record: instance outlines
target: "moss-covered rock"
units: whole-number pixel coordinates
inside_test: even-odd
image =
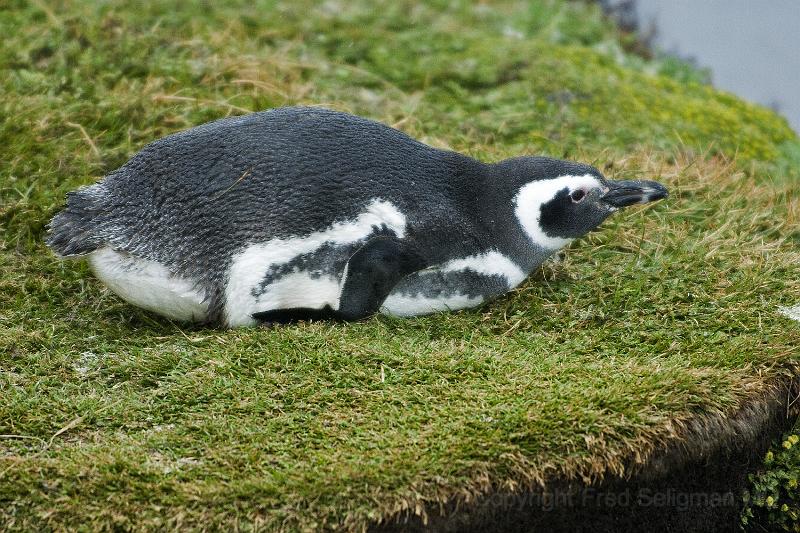
[[[30,3],[19,0],[0,8],[0,114],[0,524],[7,529],[70,528],[266,527],[272,529],[364,528],[402,516],[433,518],[439,509],[474,509],[504,494],[532,494],[552,486],[624,484],[628,476],[655,476],[675,465],[694,465],[714,456],[715,479],[725,479],[720,457],[733,457],[738,469],[728,488],[741,486],[750,452],[766,447],[765,434],[782,430],[774,415],[798,376],[800,329],[775,309],[800,301],[800,193],[797,180],[800,144],[782,118],[701,83],[703,76],[675,60],[650,61],[624,52],[616,31],[592,4],[550,1],[216,2],[193,8],[178,2]],[[222,116],[296,103],[332,106],[382,120],[434,145],[457,149],[487,160],[536,152],[591,161],[613,176],[654,176],[668,183],[674,193],[668,203],[624,214],[544,268],[514,294],[477,310],[402,321],[383,318],[347,325],[304,324],[270,331],[187,330],[124,304],[95,283],[83,265],[57,262],[40,243],[47,220],[62,203],[64,193],[116,168],[151,139]],[[764,431],[733,431],[741,418]]]

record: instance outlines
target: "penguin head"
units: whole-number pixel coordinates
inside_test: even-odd
[[[531,240],[546,249],[555,250],[562,248],[574,239],[582,236],[596,228],[610,215],[621,208],[635,204],[642,204],[668,197],[668,192],[665,187],[653,181],[608,180],[595,168],[585,164],[538,157],[524,157],[502,162],[513,175],[515,184],[514,213],[520,225]]]

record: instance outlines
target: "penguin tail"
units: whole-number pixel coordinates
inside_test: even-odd
[[[92,252],[104,244],[99,234],[99,215],[105,211],[105,190],[101,183],[83,187],[66,195],[67,206],[53,218],[48,225],[48,235],[45,243],[58,255],[64,257],[71,257],[84,255]]]

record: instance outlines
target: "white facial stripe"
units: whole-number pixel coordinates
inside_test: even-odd
[[[497,275],[503,276],[507,281],[509,288],[513,288],[524,280],[527,276],[513,261],[504,255],[496,251],[490,251],[483,254],[452,260],[443,265],[442,270],[446,272],[469,270],[488,276]]]
[[[483,302],[483,300],[480,296],[473,297],[463,294],[458,293],[438,298],[433,298],[422,296],[409,296],[401,294],[390,294],[384,302],[380,309],[380,313],[392,316],[405,317],[429,314],[439,312],[463,309],[473,307]]]
[[[195,288],[196,284],[191,280],[175,276],[162,264],[120,253],[104,246],[89,255],[89,262],[96,277],[122,298],[132,304],[175,320],[186,321],[200,321],[206,317],[208,305],[204,292]]]
[[[251,290],[259,285],[271,268],[288,262],[300,255],[311,253],[326,244],[343,245],[355,243],[364,239],[374,232],[374,227],[385,226],[400,238],[404,237],[406,226],[406,217],[391,202],[375,199],[355,220],[334,222],[330,227],[307,236],[284,239],[276,238],[263,243],[252,244],[233,257],[225,291],[225,315],[227,324],[231,327],[255,324],[252,313],[274,309],[294,307],[307,307],[320,308],[327,304],[337,308],[341,285],[340,281],[329,277],[311,278],[308,273],[294,273],[280,279],[257,298],[252,297]],[[281,283],[293,277],[294,281]]]
[[[557,193],[565,188],[571,192],[577,189],[585,187],[589,189],[602,186],[600,180],[590,174],[580,176],[561,176],[557,178],[530,182],[522,187],[515,198],[515,214],[525,232],[534,243],[550,250],[557,250],[569,244],[573,239],[547,236],[540,224],[541,206],[554,198]]]

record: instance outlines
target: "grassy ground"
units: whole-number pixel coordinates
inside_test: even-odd
[[[559,475],[593,478],[620,471],[630,458],[641,460],[681,434],[687,420],[735,410],[799,366],[800,327],[776,310],[800,302],[800,144],[783,119],[702,84],[697,73],[674,61],[645,61],[623,51],[624,42],[590,5],[558,2],[388,2],[376,9],[373,2],[216,3],[192,10],[164,1],[154,6],[13,0],[0,8],[0,91],[0,478],[0,527],[27,528],[263,525],[271,529],[362,528],[367,522],[448,498],[467,499],[493,487],[518,488]],[[664,181],[674,193],[668,202],[622,214],[546,266],[513,295],[474,311],[406,320],[380,318],[349,325],[306,324],[270,330],[220,331],[182,327],[127,306],[97,283],[81,263],[60,263],[41,245],[45,224],[62,204],[64,192],[113,170],[151,139],[219,117],[293,103],[325,105],[382,120],[436,146],[450,147],[487,160],[538,152],[594,162],[613,177],[648,177]]]

